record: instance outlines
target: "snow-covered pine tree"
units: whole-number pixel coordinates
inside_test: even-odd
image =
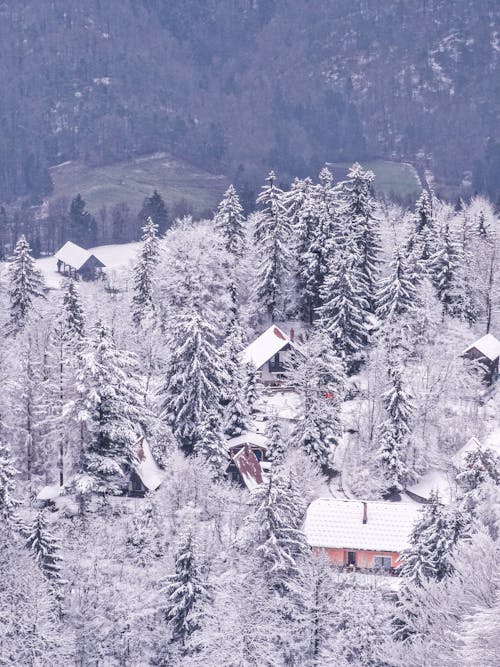
[[[386,483],[386,492],[398,491],[402,489],[408,474],[405,449],[412,426],[412,419],[415,408],[413,402],[413,396],[404,385],[401,371],[397,366],[391,365],[388,370],[389,385],[381,398],[388,418],[379,425],[379,441],[378,458]]]
[[[428,193],[424,190],[416,203],[414,217],[414,229],[407,243],[407,249],[416,262],[421,265],[421,270],[427,270],[429,264],[436,251],[436,235],[435,222],[433,212],[432,200]]]
[[[295,250],[296,260],[295,266],[298,297],[299,313],[304,320],[313,323],[315,309],[320,305],[320,289],[324,277],[321,270],[322,258],[327,240],[323,236],[324,229],[321,218],[321,212],[313,192],[310,191],[297,217],[297,223],[295,229],[296,246]]]
[[[185,453],[192,453],[196,443],[200,438],[200,427],[209,412],[213,410],[222,412],[221,401],[229,381],[229,377],[226,368],[226,358],[218,344],[216,329],[195,310],[184,310],[179,313],[176,321],[172,327],[172,351],[167,363],[165,381],[160,393],[164,419],[171,427],[174,434]]]
[[[287,449],[282,433],[282,427],[278,416],[275,412],[268,421],[266,428],[266,433],[268,453],[268,458],[272,461],[274,465],[279,465],[283,460],[286,453]]]
[[[396,315],[401,315],[410,311],[415,307],[418,297],[417,285],[415,283],[413,271],[400,249],[396,247],[389,268],[389,274],[379,281],[379,286],[376,295],[376,313],[379,318],[383,320],[387,320]]]
[[[294,354],[286,370],[288,381],[303,396],[304,419],[298,421],[291,437],[291,444],[307,453],[316,464],[325,469],[330,468],[333,449],[343,434],[339,417],[339,408],[344,396],[346,378],[344,365],[341,360],[335,353],[331,339],[318,322],[311,331],[305,344],[301,349],[301,353]]]
[[[85,316],[79,292],[73,280],[69,280],[63,298],[63,322],[66,336],[72,339],[83,336],[85,332]]]
[[[134,292],[131,305],[132,309],[132,319],[136,327],[140,326],[145,320],[153,322],[156,314],[156,308],[154,291],[155,275],[158,265],[160,257],[158,234],[158,225],[149,217],[142,229],[143,233],[142,240],[142,248],[140,254],[133,271]]]
[[[255,367],[250,361],[243,367],[246,374],[246,379],[244,388],[245,396],[245,401],[250,415],[256,411],[255,406],[260,394],[259,373]]]
[[[123,474],[130,464],[132,448],[141,433],[141,427],[147,422],[147,411],[144,405],[143,391],[138,378],[136,356],[117,347],[109,328],[102,320],[98,320],[90,333],[89,337],[78,356],[77,383],[78,396],[71,406],[72,414],[79,428],[80,471],[75,480],[75,488],[80,494],[92,491],[115,494],[121,492],[123,484]]]
[[[17,524],[16,509],[19,503],[14,497],[15,485],[14,479],[18,472],[14,466],[14,462],[12,458],[9,446],[0,441],[0,522],[4,525]]]
[[[231,438],[242,434],[249,427],[249,410],[246,402],[245,389],[245,381],[244,370],[240,364],[237,364],[236,370],[231,382],[232,392],[226,410],[225,431],[226,435]]]
[[[214,218],[215,227],[219,232],[223,241],[224,246],[228,253],[236,258],[241,258],[244,253],[246,239],[245,234],[245,221],[243,211],[237,192],[232,184],[224,194]]]
[[[251,520],[254,528],[253,541],[257,558],[266,573],[270,587],[283,594],[290,590],[294,579],[300,576],[301,561],[310,551],[304,534],[301,529],[305,513],[305,506],[296,488],[293,477],[287,478],[274,471],[268,483],[261,485],[251,493],[251,502],[254,508]]]
[[[257,200],[262,208],[262,215],[256,218],[257,222],[254,233],[255,245],[259,262],[255,286],[255,298],[260,308],[268,314],[272,321],[278,318],[284,311],[284,288],[290,261],[290,253],[291,231],[282,200],[283,194],[282,190],[275,185],[276,176],[271,171],[267,179],[268,185],[264,186]]]
[[[217,410],[211,410],[202,422],[200,429],[200,435],[194,447],[194,454],[198,456],[209,464],[218,478],[223,475],[228,464],[228,454],[226,450],[224,435],[222,431],[221,416]]]
[[[473,491],[478,488],[487,480],[492,480],[495,484],[500,485],[500,458],[491,448],[482,448],[468,452],[462,465],[459,469],[456,476],[456,480],[458,484],[466,493]]]
[[[411,534],[409,548],[403,551],[401,555],[402,563],[400,574],[403,579],[403,588],[407,583],[420,586],[427,580],[435,580],[440,581],[452,572],[451,556],[453,548],[460,535],[455,529],[455,517],[450,515],[447,509],[442,506],[437,494],[433,492],[422,511],[420,519],[414,527]]]
[[[374,306],[378,267],[380,261],[379,257],[381,248],[380,241],[379,220],[376,215],[376,205],[371,193],[374,174],[370,171],[364,171],[359,163],[355,163],[350,169],[347,176],[347,180],[340,184],[340,203],[339,208],[340,234],[350,238],[357,246],[359,257],[358,267],[363,279],[364,296],[372,307]]]
[[[45,298],[43,290],[44,284],[41,272],[36,268],[30,247],[23,234],[16,244],[12,255],[9,259],[8,276],[9,276],[8,293],[10,302],[9,315],[9,321],[7,325],[7,335],[14,335],[23,330],[33,309],[33,303],[36,298]]]
[[[458,268],[461,255],[459,243],[453,236],[448,224],[446,224],[442,233],[436,240],[436,251],[429,261],[429,267],[437,293],[439,299],[443,305],[443,314],[449,314],[453,306],[453,289],[456,279],[456,272]]]
[[[58,587],[64,583],[61,573],[61,564],[63,559],[60,554],[60,544],[58,539],[53,535],[48,526],[48,522],[45,510],[40,510],[29,528],[26,542],[26,546],[31,552],[45,577],[53,586]]]
[[[317,311],[324,329],[331,336],[334,347],[348,366],[353,368],[353,355],[359,355],[363,348],[367,344],[369,336],[367,325],[367,317],[369,313],[369,303],[366,297],[367,289],[364,277],[357,265],[356,256],[339,255],[331,264],[330,272],[323,285],[321,292],[323,304]]]
[[[164,582],[161,593],[163,599],[162,610],[165,618],[172,631],[172,641],[180,643],[183,650],[190,641],[194,633],[199,629],[201,620],[198,611],[199,606],[209,598],[209,590],[202,578],[201,571],[196,558],[196,546],[191,532],[188,530],[181,536],[175,556],[175,571]]]

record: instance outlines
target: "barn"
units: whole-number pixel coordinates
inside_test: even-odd
[[[307,511],[304,527],[304,531],[309,544],[316,552],[324,551],[334,565],[344,568],[394,573],[400,564],[400,553],[408,547],[412,529],[419,517],[419,507],[411,503],[402,502],[364,501],[351,499],[319,498],[311,503]]]
[[[462,352],[462,357],[474,361],[478,362],[485,368],[485,381],[491,384],[496,381],[499,373],[500,341],[493,335],[489,333],[480,338]]]
[[[255,340],[243,350],[241,358],[243,365],[250,364],[260,372],[262,384],[278,386],[282,384],[285,378],[285,364],[290,358],[292,351],[295,351],[301,354],[300,348],[294,343],[293,328],[288,336],[281,328],[273,324]]]
[[[76,280],[80,278],[87,281],[103,277],[103,269],[105,265],[101,260],[87,250],[68,240],[55,255],[57,262],[57,271]]]

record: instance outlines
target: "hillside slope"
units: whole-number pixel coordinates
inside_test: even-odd
[[[241,185],[260,183],[266,170],[273,166],[284,177],[316,171],[322,163],[382,158],[408,162],[432,169],[440,178],[457,184],[472,177],[472,187],[496,196],[500,160],[497,116],[499,43],[495,20],[497,4],[494,0],[428,0],[418,3],[407,0],[388,0],[383,3],[340,0],[269,0],[262,2],[243,0],[124,0],[117,4],[91,0],[20,0],[0,5],[0,83],[3,91],[0,112],[0,200],[47,193],[51,186],[48,167],[70,159],[92,164],[106,164],[164,150],[227,176]]]

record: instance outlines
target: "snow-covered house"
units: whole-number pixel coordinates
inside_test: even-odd
[[[294,339],[293,328],[289,335],[285,334],[281,328],[273,324],[255,340],[242,351],[241,359],[243,364],[251,364],[261,373],[261,380],[264,384],[271,385],[280,385],[284,379],[285,363],[290,357],[291,352],[294,350],[300,353],[300,348],[295,344]]]
[[[485,367],[485,378],[489,383],[493,383],[497,379],[499,371],[500,347],[500,341],[493,335],[488,333],[469,346],[462,352],[462,356],[472,361],[476,361]]]
[[[57,264],[57,271],[77,280],[81,277],[84,280],[93,280],[103,276],[103,269],[105,265],[101,260],[87,250],[68,240],[56,254]]]
[[[247,487],[249,491],[262,483],[269,468],[270,464],[265,461],[267,450],[267,439],[264,435],[251,431],[247,431],[241,435],[229,439],[226,444],[230,460],[226,472],[228,478]]]
[[[135,444],[133,449],[134,459],[128,478],[127,495],[139,497],[143,496],[146,492],[156,490],[160,485],[163,479],[163,473],[156,462],[146,439],[142,436]]]
[[[408,547],[412,529],[419,517],[419,509],[417,505],[404,502],[364,501],[349,499],[319,498],[311,503],[307,511],[304,527],[304,531],[309,544],[315,551],[325,551],[335,566],[375,570],[393,570],[399,566],[401,552]]]

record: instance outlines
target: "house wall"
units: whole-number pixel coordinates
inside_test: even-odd
[[[259,369],[261,376],[261,381],[265,384],[269,384],[282,380],[278,376],[279,374],[269,371],[269,362],[267,362]],[[288,346],[288,350],[286,347],[279,352],[279,357],[281,365],[290,360],[291,350],[290,346]],[[274,361],[274,355],[270,362],[273,363]]]
[[[344,549],[339,549],[329,548],[323,549],[319,548],[314,551],[321,552],[326,552],[333,564],[339,567],[347,566],[348,558],[348,551],[354,551],[356,554],[356,567],[366,569],[370,569],[374,568],[374,557],[377,556],[391,557],[391,567],[396,568],[400,564],[398,561],[400,555],[399,552],[376,551],[368,550]]]

